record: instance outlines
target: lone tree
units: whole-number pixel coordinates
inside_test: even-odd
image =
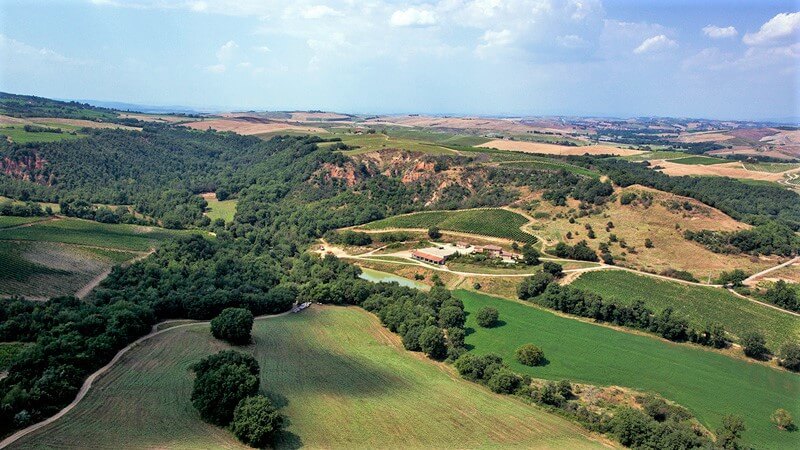
[[[496,325],[499,318],[499,313],[497,309],[492,307],[482,307],[478,312],[476,318],[478,325],[482,327],[487,328],[493,327]]]
[[[442,235],[438,227],[433,226],[428,229],[428,236],[432,239],[437,239],[441,237]]]
[[[526,344],[519,347],[516,351],[516,359],[522,364],[529,366],[537,366],[544,363],[545,359],[543,351],[538,347],[532,344]]]
[[[779,429],[784,430],[793,430],[794,428],[793,419],[790,413],[784,409],[779,408],[772,414],[770,418],[771,422],[775,424]]]
[[[251,334],[254,318],[252,314],[249,310],[241,308],[225,308],[217,317],[211,321],[211,330],[213,335],[218,339],[224,340],[236,345],[241,345],[248,344],[251,340]]]
[[[742,341],[741,343],[746,356],[756,359],[765,359],[769,353],[769,351],[766,346],[766,342],[764,336],[758,332],[748,332],[742,337]]]
[[[283,425],[284,418],[271,403],[267,397],[260,395],[245,398],[240,401],[235,410],[231,424],[231,431],[240,441],[252,447],[262,448],[270,444]]]

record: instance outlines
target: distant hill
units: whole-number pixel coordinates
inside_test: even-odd
[[[89,104],[72,101],[67,102],[38,97],[0,92],[0,114],[16,117],[51,117],[75,119],[95,120],[114,119],[118,116],[117,112],[111,109],[94,106]]]

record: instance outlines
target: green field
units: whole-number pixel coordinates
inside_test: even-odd
[[[84,247],[67,244],[44,242],[18,242],[4,242],[0,248],[0,295],[19,295],[30,297],[45,298],[62,295],[72,295],[95,278],[111,268],[114,264],[120,264],[136,257],[136,253]]]
[[[207,198],[205,199],[208,204],[208,210],[205,214],[213,221],[220,218],[227,222],[233,221],[238,200],[232,199],[220,201],[215,198]]]
[[[745,169],[753,171],[767,172],[772,173],[779,173],[794,169],[800,168],[800,164],[796,163],[742,163]]]
[[[514,167],[539,170],[552,170],[554,171],[563,170],[580,175],[596,178],[600,178],[602,174],[588,169],[563,162],[538,160],[533,160],[531,161],[518,161],[502,162],[500,163],[501,167]]]
[[[521,242],[536,243],[536,237],[521,230],[520,227],[528,223],[526,218],[514,212],[497,208],[449,211],[431,211],[391,217],[366,224],[359,228],[370,230],[377,230],[387,228],[415,228],[426,229],[434,226],[443,230],[503,238]]]
[[[624,271],[615,270],[583,273],[571,286],[597,293],[607,300],[622,304],[629,305],[638,300],[643,301],[650,309],[659,312],[668,307],[672,307],[678,316],[687,318],[694,328],[702,329],[707,323],[717,323],[723,325],[728,332],[736,336],[741,336],[748,331],[759,331],[765,335],[769,347],[775,352],[785,341],[800,341],[800,318],[740,298],[723,289],[689,285],[638,275]]]
[[[76,135],[70,134],[64,126],[60,125],[52,128],[61,128],[63,132],[61,133],[45,132],[29,132],[24,130],[22,125],[0,126],[0,135],[6,136],[16,143],[20,144],[24,144],[32,142],[52,142],[62,140],[78,139],[84,135],[78,134]]]
[[[259,361],[262,373],[261,389],[281,406],[290,423],[278,442],[277,448],[481,448],[504,447],[531,448],[593,448],[601,446],[587,437],[588,433],[570,422],[506,396],[495,395],[479,385],[462,380],[449,367],[426,360],[403,350],[396,336],[383,329],[375,317],[358,308],[314,307],[304,313],[259,321],[254,328],[255,345],[249,347]],[[207,325],[198,324],[169,331],[133,349],[105,376],[100,379],[77,408],[58,421],[18,441],[10,448],[240,448],[228,431],[202,423],[189,402],[192,380],[188,365],[225,345],[211,338]]]
[[[411,151],[416,151],[431,154],[454,154],[455,151],[442,145],[434,143],[412,139],[383,135],[385,134],[364,134],[360,135],[352,134],[338,134],[337,132],[336,137],[341,137],[343,143],[350,146],[359,148],[343,152],[348,155],[356,155],[384,149],[399,149]]]
[[[491,139],[476,135],[466,134],[458,134],[445,132],[441,132],[418,128],[393,127],[387,129],[386,134],[394,138],[401,138],[427,142],[433,143],[445,146],[478,146],[491,140]]]
[[[46,221],[25,227],[4,230],[0,230],[0,241],[7,240],[53,242],[101,247],[132,251],[144,252],[155,246],[166,239],[190,232],[170,230],[154,227],[149,227],[121,224],[106,224],[80,219],[66,218],[64,219]]]
[[[558,316],[551,312],[517,302],[459,290],[454,294],[463,301],[469,314],[467,322],[468,334],[466,342],[476,354],[498,353],[517,371],[541,378],[557,380],[564,379],[599,385],[614,385],[655,392],[686,407],[694,413],[702,423],[713,429],[720,425],[722,416],[731,413],[743,416],[748,430],[742,435],[747,443],[763,449],[784,449],[797,448],[798,436],[778,429],[769,422],[769,416],[778,408],[787,409],[795,417],[800,417],[800,376],[684,344],[669,343],[649,337],[620,332],[606,327]],[[526,343],[534,343],[542,348],[549,363],[544,366],[532,368],[515,362],[513,354],[517,347]],[[476,326],[475,312],[486,304],[499,309],[502,326],[488,329]]]
[[[731,162],[723,159],[703,156],[691,156],[682,158],[675,159],[671,159],[670,162],[681,164],[690,165],[712,165],[725,163]]]
[[[0,229],[14,227],[30,223],[38,222],[47,219],[47,217],[30,217],[8,216],[0,216]]]
[[[672,160],[682,158],[686,158],[688,154],[684,152],[672,151],[664,150],[666,151],[658,150],[635,155],[630,155],[618,158],[634,162],[650,160]]]

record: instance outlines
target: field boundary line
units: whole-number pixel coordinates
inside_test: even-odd
[[[795,263],[796,262],[800,262],[800,256],[791,259],[785,262],[775,266],[766,269],[752,275],[746,278],[743,282],[745,284],[752,282],[757,278],[761,276],[765,275],[773,271],[786,267]]]
[[[56,421],[68,413],[80,403],[89,391],[95,381],[111,369],[127,352],[141,343],[154,337],[169,331],[190,326],[209,324],[211,321],[199,321],[177,325],[173,327],[158,330],[158,326],[168,323],[186,319],[173,319],[154,324],[151,332],[141,337],[125,347],[118,351],[111,361],[87,377],[73,401],[54,415],[42,421],[31,425],[15,433],[0,441],[0,449],[5,448],[20,439]],[[279,314],[257,316],[254,320],[261,320],[279,317],[290,314],[290,310]]]

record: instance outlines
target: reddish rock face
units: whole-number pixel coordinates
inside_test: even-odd
[[[14,179],[26,181],[33,181],[42,184],[49,184],[50,181],[46,175],[42,173],[38,173],[45,167],[48,161],[34,154],[32,155],[22,155],[16,158],[5,157],[0,160],[0,172]]]

